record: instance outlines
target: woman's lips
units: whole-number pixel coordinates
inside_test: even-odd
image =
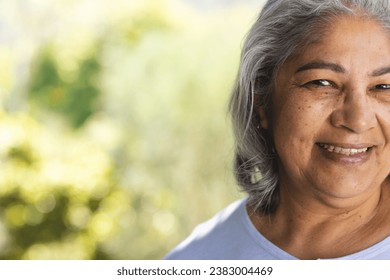
[[[372,151],[375,145],[369,144],[357,144],[359,145],[351,144],[321,143],[317,143],[317,145],[322,152],[325,157],[333,161],[346,164],[361,164],[365,162],[369,159],[372,154]]]
[[[344,155],[349,156],[353,156],[359,154],[366,153],[372,146],[361,147],[364,145],[358,145],[354,147],[343,147],[335,145],[322,143],[318,143],[318,146],[328,151],[329,152]]]

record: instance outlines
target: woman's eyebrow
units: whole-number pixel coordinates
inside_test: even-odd
[[[327,69],[331,70],[335,72],[341,73],[345,73],[345,69],[341,66],[335,63],[332,63],[320,61],[313,61],[315,62],[310,62],[301,66],[297,69],[295,73],[296,73],[313,69]]]
[[[371,76],[375,77],[383,75],[390,73],[390,66],[385,66],[387,67],[383,67],[376,70],[372,72]]]

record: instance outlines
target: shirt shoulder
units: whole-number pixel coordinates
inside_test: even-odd
[[[259,234],[251,223],[246,210],[246,205],[247,199],[242,199],[231,204],[209,220],[197,226],[188,238],[183,241],[164,258],[170,260],[219,260],[240,259],[244,260],[257,259],[278,259],[281,257],[274,254],[272,246],[269,246],[269,242]]]
[[[245,206],[245,200],[240,200],[231,204],[209,220],[197,226],[190,235],[168,254],[164,259],[226,259],[234,249],[234,245],[242,232],[242,227],[240,219],[240,209]]]

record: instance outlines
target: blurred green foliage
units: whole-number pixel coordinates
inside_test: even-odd
[[[0,259],[160,259],[183,238],[188,235],[196,224],[206,219],[230,202],[242,196],[238,191],[232,176],[231,167],[233,145],[227,109],[229,94],[237,68],[240,45],[253,16],[253,6],[232,6],[209,11],[201,11],[177,1],[150,1],[122,1],[122,6],[114,7],[107,1],[91,12],[88,5],[95,5],[94,1],[64,1],[62,10],[45,2],[55,22],[63,21],[69,23],[46,38],[31,38],[30,49],[20,48],[21,54],[11,46],[0,46],[0,61],[4,67],[0,72]],[[85,15],[82,11],[90,12],[87,23],[78,14]],[[40,26],[39,34],[43,34],[46,26]],[[23,81],[21,73],[27,73]]]
[[[81,127],[92,114],[98,109],[96,105],[101,90],[97,87],[98,75],[100,71],[100,65],[97,56],[93,53],[88,57],[80,61],[73,79],[67,80],[61,77],[54,59],[54,54],[47,49],[38,57],[32,77],[30,87],[28,91],[29,95],[29,101],[36,104],[40,108],[50,109],[54,112],[60,113],[67,119],[72,127],[77,128]]]

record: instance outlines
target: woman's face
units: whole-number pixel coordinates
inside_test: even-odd
[[[366,197],[376,191],[390,172],[390,37],[388,32],[375,21],[352,17],[340,17],[327,28],[322,40],[309,46],[300,54],[290,59],[281,67],[276,79],[272,101],[272,120],[262,121],[263,128],[272,127],[276,149],[280,158],[280,174],[281,186],[285,185],[291,191],[302,196],[313,195],[329,202],[340,201],[346,198]]]

